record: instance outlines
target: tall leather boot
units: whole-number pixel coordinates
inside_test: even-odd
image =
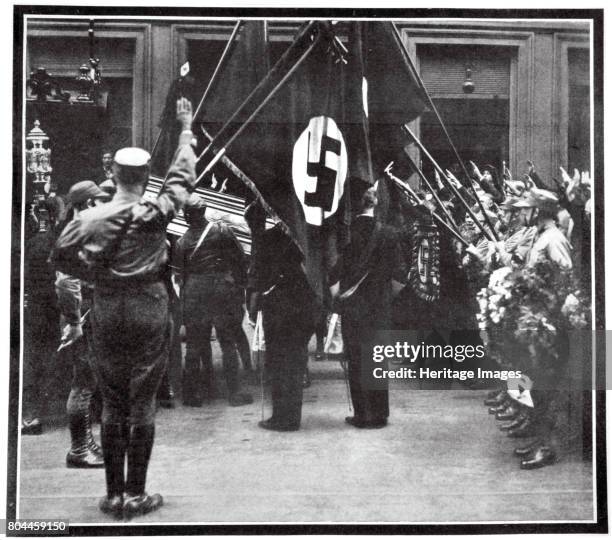
[[[87,418],[88,422],[87,423],[87,427],[86,431],[87,435],[87,445],[90,450],[94,453],[98,455],[103,458],[103,452],[100,446],[96,442],[92,432],[91,423],[91,412]]]
[[[127,452],[128,467],[127,472],[126,492],[123,509],[124,516],[127,520],[132,517],[149,513],[161,507],[163,503],[163,498],[160,494],[148,495],[145,491],[146,477],[154,440],[155,426],[151,425],[133,425]]]
[[[71,448],[66,457],[66,463],[68,468],[100,468],[104,467],[104,460],[99,448],[93,440],[93,436],[91,432],[91,427],[89,413],[80,413],[69,415],[69,427],[71,438]]]
[[[102,498],[99,505],[101,510],[105,513],[113,515],[118,518],[123,517],[123,493],[125,489],[125,457],[128,445],[130,432],[129,424],[125,423],[120,423],[116,424],[101,424],[101,440],[103,448],[107,492],[107,496]]]

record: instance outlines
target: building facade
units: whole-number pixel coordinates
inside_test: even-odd
[[[590,127],[592,122],[591,55],[592,31],[588,22],[556,20],[453,20],[415,19],[396,21],[400,34],[463,159],[475,161],[479,166],[491,165],[499,171],[505,163],[516,177],[526,170],[527,159],[534,163],[541,178],[551,185],[560,168],[587,170],[592,167]],[[32,128],[35,118],[51,137],[53,176],[60,193],[65,193],[74,181],[86,179],[102,180],[101,171],[73,166],[77,145],[90,154],[88,163],[101,164],[102,153],[129,145],[152,149],[160,131],[159,125],[169,89],[187,60],[196,85],[205,89],[234,27],[234,21],[223,20],[135,19],[99,19],[95,20],[95,42],[106,95],[102,114],[93,114],[55,138],[47,118],[26,115],[26,132]],[[89,58],[88,19],[26,18],[24,76],[43,66],[67,89],[74,89],[79,68]],[[410,126],[441,165],[452,169],[454,158],[432,111],[427,111]],[[249,232],[242,218],[243,200],[230,189],[227,193],[203,189],[209,207],[234,221],[236,233],[248,251],[250,243]],[[269,21],[267,33],[271,62],[278,58],[291,41],[301,21]],[[159,189],[164,170],[155,170],[148,191]],[[414,147],[408,147],[413,157],[430,174],[431,168]],[[180,216],[170,227],[169,232],[179,234],[186,228]],[[89,130],[84,129],[83,122],[91,124]]]
[[[591,119],[591,29],[588,21],[544,20],[413,19],[396,21],[402,37],[463,159],[473,160],[481,166],[491,164],[499,171],[505,163],[516,176],[525,171],[527,160],[531,160],[546,183],[559,176],[559,168],[588,170],[591,165],[590,123]],[[95,24],[96,48],[105,87],[108,91],[107,128],[96,152],[132,144],[151,149],[159,131],[158,122],[163,110],[168,90],[184,62],[189,61],[195,81],[204,89],[232,31],[233,20],[146,19],[98,19]],[[87,31],[89,19],[49,19],[33,17],[26,20],[26,74],[41,65],[69,88],[80,65],[88,58]],[[452,167],[452,156],[432,113],[427,111],[411,126],[443,167]],[[277,58],[291,40],[301,21],[270,21],[267,28],[271,59]],[[55,141],[54,159],[62,159],[61,141]],[[419,159],[418,150],[412,149],[415,158]]]

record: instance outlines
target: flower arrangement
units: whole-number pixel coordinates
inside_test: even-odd
[[[487,287],[483,288],[478,292],[477,297],[480,308],[480,312],[477,316],[480,330],[485,330],[491,327],[500,325],[506,316],[506,313],[511,304],[512,298],[512,287],[513,281],[512,277],[513,271],[508,267],[503,267],[492,272]]]
[[[583,328],[586,324],[588,313],[588,306],[577,292],[572,294],[571,273],[549,260],[543,259],[533,266],[517,269],[502,267],[491,274],[488,286],[478,293],[480,312],[477,317],[480,329],[486,331],[490,353],[498,362],[524,368],[543,358],[553,359],[557,358],[557,343],[561,334],[571,328]],[[529,360],[530,364],[525,364],[525,360]]]
[[[570,327],[576,329],[584,329],[588,326],[590,318],[590,303],[583,293],[580,291],[574,291],[568,295],[561,309],[561,312],[566,319]]]
[[[516,341],[514,337],[515,323],[519,313],[519,304],[515,291],[515,282],[518,275],[516,271],[508,267],[501,267],[493,272],[490,276],[488,286],[480,290],[477,296],[480,308],[480,312],[477,316],[479,327],[485,334],[485,339],[489,353],[493,359],[503,366],[510,364],[509,359],[519,356],[516,352]]]

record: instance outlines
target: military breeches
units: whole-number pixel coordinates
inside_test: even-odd
[[[67,403],[67,412],[69,415],[89,412],[91,400],[97,386],[97,382],[93,365],[93,354],[91,348],[91,325],[88,319],[83,327],[84,336],[67,349],[67,354],[71,354],[72,372],[71,388]],[[62,316],[61,326],[65,326],[65,322]]]
[[[239,390],[238,361],[236,346],[236,328],[240,325],[242,318],[242,299],[239,289],[225,278],[225,274],[215,274],[211,275],[195,275],[188,278],[183,293],[183,321],[186,331],[186,346],[185,369],[189,372],[197,371],[202,364],[207,381],[212,375],[212,351],[210,341],[213,325],[222,351],[224,372],[229,393],[233,394]]]
[[[127,421],[133,425],[146,425],[154,423],[156,393],[168,361],[171,325],[168,307],[168,293],[162,282],[113,287],[95,288],[92,322],[93,328],[94,364],[103,399],[103,423],[123,423]]]
[[[537,421],[538,437],[541,443],[551,445],[558,450],[566,450],[574,443],[576,438],[581,438],[582,433],[574,433],[570,422],[571,394],[569,388],[569,381],[565,366],[561,365],[557,369],[541,374],[535,379],[534,386],[531,392],[534,400],[534,414]]]

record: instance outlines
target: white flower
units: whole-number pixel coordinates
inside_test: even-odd
[[[556,333],[556,328],[548,321],[546,317],[543,317],[541,320],[541,324],[549,331],[553,333]]]
[[[566,315],[573,312],[579,308],[580,303],[577,297],[573,294],[569,294],[566,298],[561,310],[564,315]]]
[[[503,282],[505,278],[511,271],[510,267],[503,267],[496,270],[491,274],[489,282],[489,287],[492,287]]]

